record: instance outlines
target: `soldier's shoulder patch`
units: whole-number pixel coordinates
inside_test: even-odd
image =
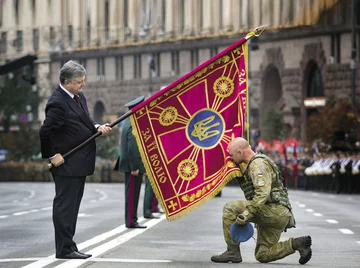
[[[260,187],[265,185],[265,181],[263,180],[258,180],[257,183],[258,187],[259,185]]]

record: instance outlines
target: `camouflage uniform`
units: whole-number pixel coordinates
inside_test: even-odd
[[[255,253],[256,259],[261,262],[268,262],[280,259],[295,252],[292,246],[293,238],[288,239],[287,241],[279,242],[281,234],[287,228],[295,227],[295,221],[291,212],[291,208],[286,189],[283,185],[280,173],[278,169],[271,159],[264,155],[257,153],[251,159],[243,172],[244,176],[240,178],[236,178],[245,194],[246,200],[232,201],[225,204],[223,211],[223,230],[226,243],[230,246],[236,246],[240,245],[230,237],[230,226],[235,222],[237,215],[242,214],[246,215],[249,221],[255,223],[258,235]]]

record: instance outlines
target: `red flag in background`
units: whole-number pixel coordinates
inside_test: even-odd
[[[298,167],[297,150],[297,145],[295,144],[293,144],[294,148],[293,155],[293,162],[292,160],[293,168],[293,179],[295,183],[295,189],[299,188],[298,187]]]
[[[284,143],[282,146],[282,150],[284,158],[284,166],[283,175],[285,183],[286,188],[288,185],[288,170],[287,166],[288,162],[286,150],[286,146]]]
[[[134,108],[131,118],[133,129],[148,176],[157,198],[169,220],[177,219],[198,207],[213,197],[234,177],[241,176],[241,172],[230,160],[226,148],[233,137],[242,137],[245,113],[247,86],[247,39],[243,38],[239,41],[165,88]]]

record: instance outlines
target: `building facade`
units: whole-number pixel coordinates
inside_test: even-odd
[[[353,91],[358,102],[359,73],[354,64],[350,66],[352,49],[356,52],[355,63],[359,54],[359,36],[358,32],[359,18],[352,17],[352,10],[360,11],[358,1],[341,0],[143,0],[0,0],[0,65],[9,60],[33,53],[37,54],[36,68],[37,86],[45,100],[58,83],[59,70],[64,63],[71,59],[82,63],[88,71],[85,90],[91,114],[95,120],[100,120],[104,114],[120,114],[125,112],[124,103],[140,95],[149,95],[169,84],[244,36],[252,29],[261,25],[269,25],[257,42],[252,41],[250,52],[250,126],[265,132],[264,119],[269,108],[273,108],[282,113],[289,135],[306,141],[306,121],[309,111],[304,105],[304,99],[314,97],[352,98]],[[43,120],[44,102],[39,108],[39,120]]]

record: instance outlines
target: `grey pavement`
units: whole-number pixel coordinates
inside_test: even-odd
[[[78,227],[75,238],[81,251],[94,254],[92,258],[85,260],[58,260],[54,258],[54,247],[53,228],[51,220],[51,204],[54,192],[53,183],[0,183],[1,202],[0,207],[0,267],[24,267],[28,268],[55,267],[61,268],[82,267],[100,268],[115,267],[144,267],[148,268],[163,267],[223,267],[229,265],[233,267],[298,267],[298,252],[274,263],[262,264],[256,261],[254,256],[255,242],[253,238],[241,245],[243,262],[239,264],[217,264],[210,261],[211,255],[222,253],[226,248],[223,238],[221,218],[223,205],[229,200],[244,199],[243,194],[238,187],[228,186],[223,189],[221,197],[216,197],[197,209],[180,219],[170,222],[165,219],[146,220],[140,217],[140,221],[149,227],[145,229],[125,229],[124,224],[124,184],[95,184],[87,183],[78,221]],[[359,267],[360,255],[360,215],[359,211],[360,195],[332,194],[290,190],[289,193],[298,227],[282,234],[282,241],[292,236],[312,235],[313,240],[313,257],[306,266],[311,267]],[[140,198],[139,216],[142,216],[142,206],[143,194]]]

